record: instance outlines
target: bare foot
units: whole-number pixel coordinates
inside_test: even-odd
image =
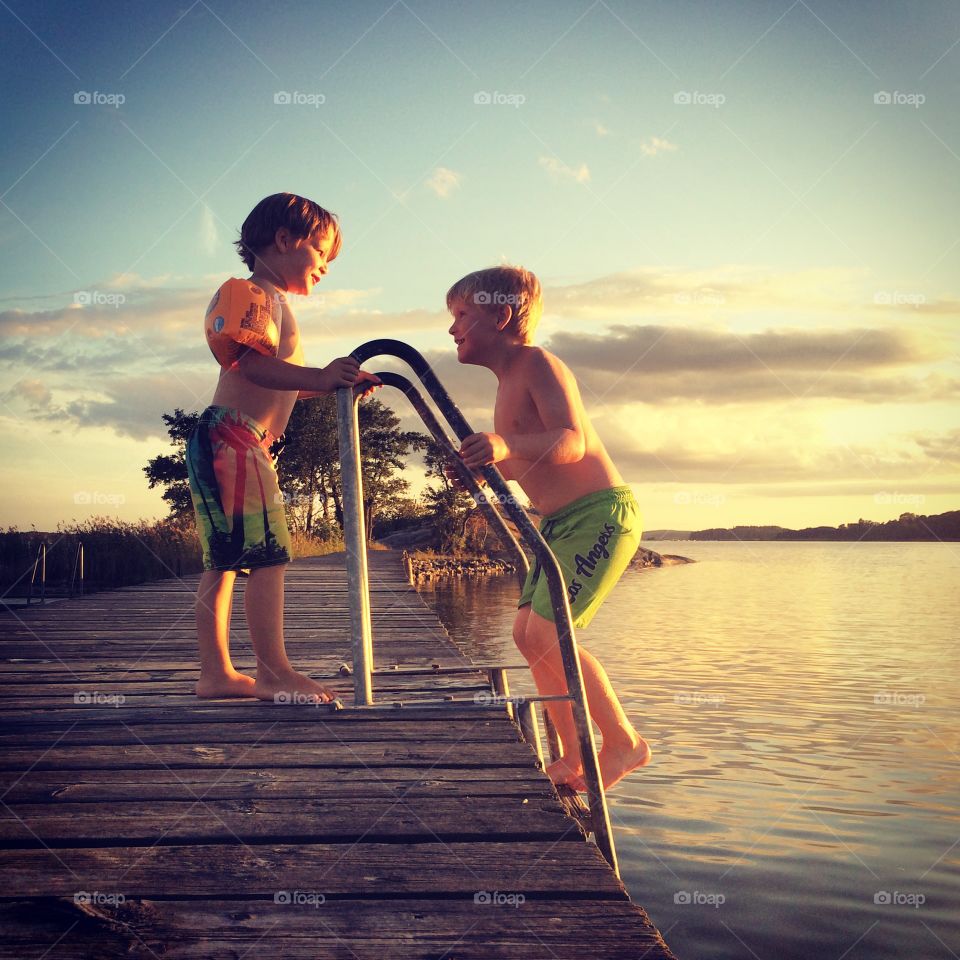
[[[234,671],[228,673],[205,676],[201,675],[196,685],[195,692],[198,697],[207,698],[254,697],[255,681],[253,677]]]
[[[635,742],[630,742],[620,745],[604,745],[599,754],[598,761],[605,791],[615,785],[634,769],[647,765],[652,760],[652,750],[644,739],[638,736]],[[569,784],[576,791],[584,792],[587,788],[582,774]]]
[[[562,756],[547,767],[546,772],[555,785],[566,784],[572,784],[572,781],[576,780],[582,771],[580,764],[567,756]]]
[[[307,703],[328,702],[337,698],[337,692],[302,674],[290,669],[289,673],[264,677],[261,672],[256,679],[253,695],[262,700],[273,701],[277,703]]]

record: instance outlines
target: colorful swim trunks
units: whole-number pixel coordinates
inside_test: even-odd
[[[269,449],[275,438],[255,421],[238,410],[220,406],[209,406],[202,414],[187,444],[186,458],[190,487],[206,570],[232,570],[249,569],[290,562],[292,552],[283,499]]]
[[[575,628],[587,626],[628,565],[639,547],[642,529],[639,507],[630,487],[623,486],[601,490],[578,499],[541,521],[540,532],[556,557],[563,573]],[[532,604],[533,611],[551,622],[555,620],[546,576],[537,562],[528,573],[518,605]]]

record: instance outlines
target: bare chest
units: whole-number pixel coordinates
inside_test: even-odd
[[[303,353],[300,340],[299,328],[294,314],[285,300],[281,299],[281,309],[282,319],[277,358],[303,365]]]
[[[522,384],[502,384],[498,389],[494,415],[494,427],[496,432],[500,434],[535,432],[543,428],[532,399],[526,387]]]

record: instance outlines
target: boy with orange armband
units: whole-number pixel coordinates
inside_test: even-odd
[[[203,413],[187,444],[186,460],[205,564],[195,604],[201,668],[196,692],[199,697],[249,697],[290,702],[303,698],[321,702],[333,699],[335,692],[293,669],[287,657],[283,637],[284,574],[292,555],[282,496],[269,448],[285,429],[296,400],[328,394],[343,386],[368,393],[379,381],[349,357],[336,359],[324,368],[305,367],[297,323],[287,298],[289,294],[309,295],[342,248],[337,218],[313,201],[284,192],[262,199],[244,221],[236,247],[252,275],[248,280],[228,279],[215,294],[205,314],[205,338],[222,369],[212,403]],[[235,671],[228,650],[233,586],[240,570],[249,570],[244,607],[257,663],[256,678]]]

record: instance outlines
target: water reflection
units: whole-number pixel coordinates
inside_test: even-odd
[[[579,640],[604,662],[631,717],[656,750],[654,764],[615,787],[609,794],[624,879],[681,957],[844,958],[950,957],[960,953],[960,926],[956,914],[960,838],[957,626],[960,621],[960,545],[932,543],[684,543],[664,549],[693,556],[697,564],[629,573]],[[430,586],[425,592],[459,645],[483,662],[523,662],[509,638],[517,589],[511,578]],[[519,672],[511,680],[519,693],[533,688]]]

